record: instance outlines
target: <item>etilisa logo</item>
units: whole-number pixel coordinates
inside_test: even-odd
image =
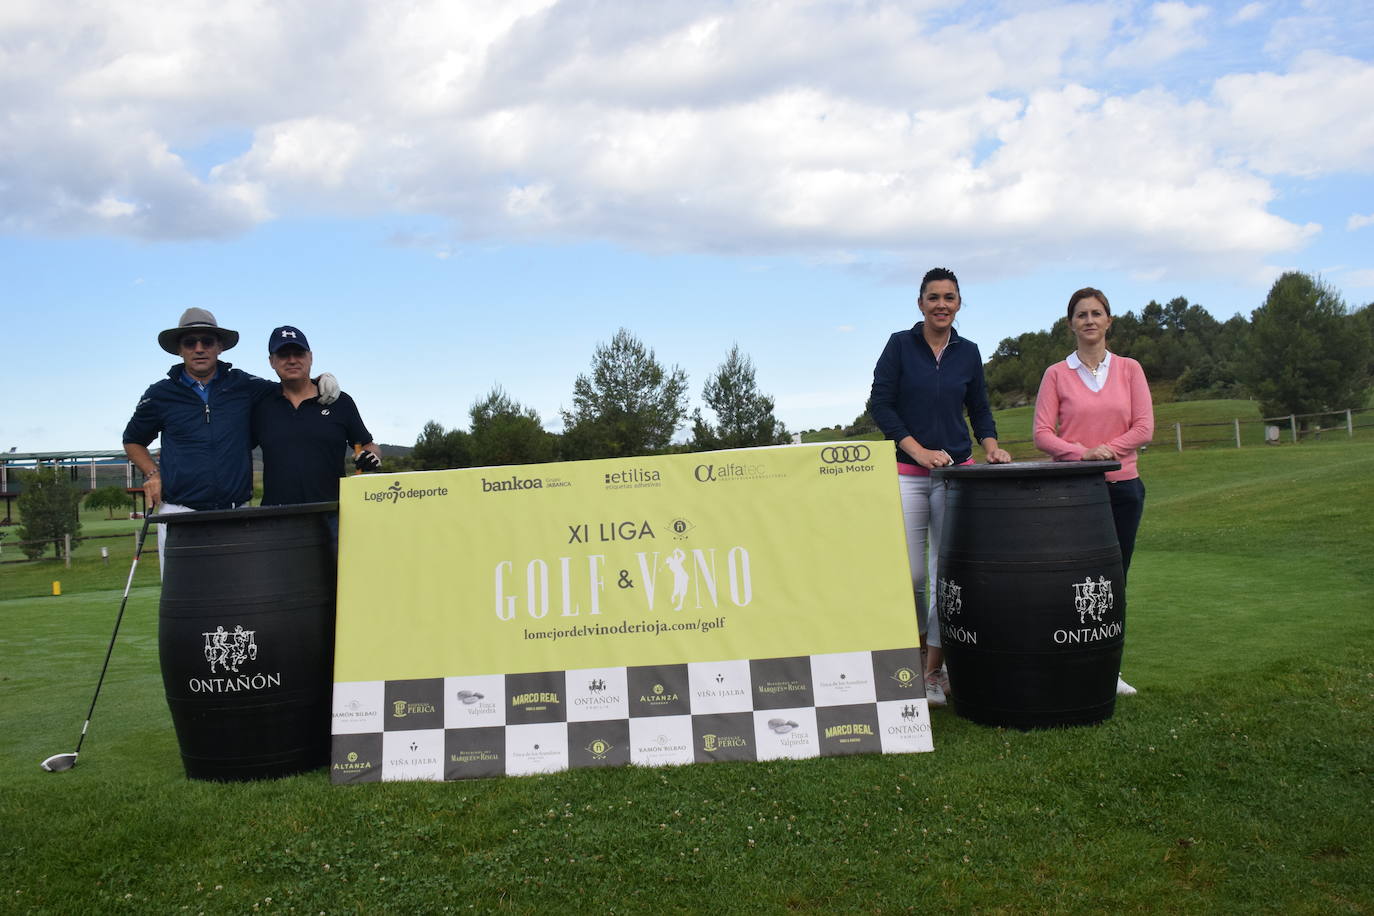
[[[243,629],[242,625],[236,625],[231,633],[222,626],[217,627],[215,631],[202,633],[205,638],[204,653],[212,674],[218,670],[238,673],[241,665],[250,660],[257,660],[258,648],[254,639],[256,631]]]
[[[1080,624],[1086,625],[1089,620],[1100,624],[1104,617],[1114,606],[1111,581],[1099,576],[1096,582],[1086,576],[1084,582],[1073,584],[1075,596],[1075,607],[1079,614]]]
[[[652,468],[638,467],[606,472],[603,476],[604,485],[608,489],[622,489],[660,486],[662,478],[659,470]]]

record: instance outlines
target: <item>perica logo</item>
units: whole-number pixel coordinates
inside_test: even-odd
[[[434,704],[425,702],[413,703],[403,700],[397,700],[393,702],[393,716],[397,718],[407,717],[409,715],[437,712]]]
[[[747,746],[747,741],[744,737],[736,736],[717,735],[708,733],[703,735],[703,750],[707,752],[714,752],[721,749]]]

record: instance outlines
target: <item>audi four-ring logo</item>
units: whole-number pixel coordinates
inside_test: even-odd
[[[823,462],[828,464],[861,462],[869,459],[871,452],[870,448],[862,445],[856,446],[828,447],[821,450],[820,457]]]

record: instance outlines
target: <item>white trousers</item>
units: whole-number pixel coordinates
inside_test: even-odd
[[[934,485],[931,476],[898,475],[910,571],[920,632],[925,635],[927,646],[941,647],[937,608],[934,600],[938,552],[944,517],[945,501],[945,488],[941,485]]]

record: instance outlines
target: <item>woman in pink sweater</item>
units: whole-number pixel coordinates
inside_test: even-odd
[[[1086,288],[1074,292],[1069,301],[1067,316],[1078,346],[1064,361],[1053,364],[1045,371],[1037,396],[1033,427],[1035,446],[1058,461],[1112,460],[1121,462],[1121,470],[1106,473],[1110,502],[1122,555],[1123,573],[1128,572],[1146,493],[1137,471],[1137,450],[1151,440],[1154,427],[1152,400],[1143,371],[1138,361],[1108,352],[1105,339],[1111,324],[1110,304],[1101,290]],[[1118,694],[1134,694],[1136,690],[1119,677]]]

